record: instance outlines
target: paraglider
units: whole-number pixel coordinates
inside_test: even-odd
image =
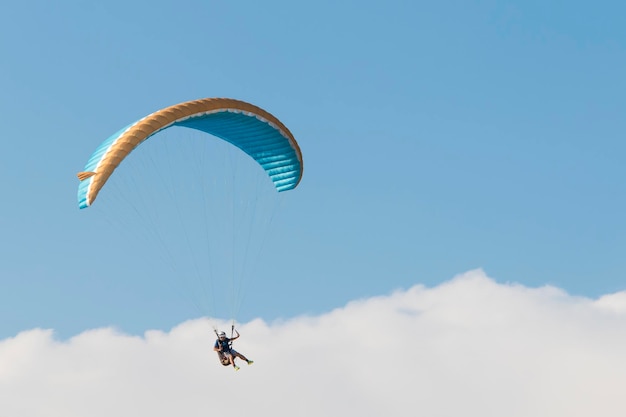
[[[214,347],[214,351],[218,352],[218,357],[223,366],[227,366],[232,365],[236,372],[241,368],[235,364],[235,359],[239,358],[247,362],[248,365],[252,365],[254,361],[248,359],[242,354],[233,349],[232,346],[233,341],[239,338],[240,336],[239,332],[233,328],[233,330],[236,334],[236,336],[230,338],[226,337],[226,333],[222,331],[217,334],[218,338],[215,342]]]
[[[114,173],[138,146],[179,127],[188,128],[202,133],[201,142],[208,141],[211,135],[246,158],[252,158],[265,182],[270,181],[272,195],[297,188],[302,178],[303,162],[299,146],[289,129],[273,115],[252,104],[228,98],[206,98],[181,103],[161,109],[130,124],[107,138],[93,153],[78,176],[80,181],[77,195],[79,208],[84,209],[93,205],[101,191],[106,189]],[[207,280],[198,285],[201,290],[191,289],[187,291],[194,304],[205,316],[210,315],[198,305],[221,297],[206,293],[231,280],[231,318],[234,324],[237,312],[243,298],[241,294],[245,275],[252,275],[256,264],[248,265],[248,258],[254,258],[251,232],[242,238],[241,249],[234,242],[238,234],[266,220],[257,220],[258,196],[244,194],[250,190],[240,186],[234,174],[235,188],[244,195],[217,194],[197,201],[179,201],[173,192],[169,194],[177,205],[179,220],[175,225],[147,224],[147,237],[170,246],[160,258],[164,262],[170,261],[172,269],[179,265],[196,265],[198,281]],[[163,200],[142,199],[140,195],[144,187],[138,185],[134,181],[123,199],[124,204],[145,203],[142,207],[122,208],[120,217],[135,215],[138,223],[150,218],[150,211],[156,212],[155,219],[167,221],[170,217],[163,214],[166,204]],[[238,332],[235,338],[219,337],[214,345],[222,364],[235,366],[235,357],[253,363],[232,348],[232,341],[240,337]],[[188,158],[178,167],[177,175],[183,175],[184,181],[175,183],[174,191],[185,185],[201,181],[213,166],[194,171],[187,166]],[[208,242],[200,248],[185,232],[185,239],[171,237],[172,230],[177,231],[179,224],[189,219],[193,223],[188,227],[192,232],[205,230],[203,237]],[[181,210],[195,205],[204,206],[204,219],[194,217]],[[211,182],[197,188],[191,187],[192,193],[201,195],[219,187],[219,183]],[[184,142],[166,137],[169,146],[177,148]],[[243,220],[234,215],[236,204],[242,204]],[[191,262],[177,259],[180,253],[197,257]],[[223,273],[216,265],[220,262],[232,269]],[[162,178],[147,178],[159,186],[165,182]],[[172,279],[183,282],[183,275],[190,275],[186,270]],[[215,221],[216,226],[199,226],[203,222]],[[190,249],[181,249],[182,241],[187,239]],[[134,220],[124,219],[123,226],[134,224]],[[265,240],[264,232],[259,232],[261,245]],[[225,250],[226,254],[214,251],[216,246]],[[231,223],[229,228],[222,228],[226,223]],[[226,207],[220,212],[220,204]],[[167,159],[171,153],[165,152]],[[256,184],[252,188],[262,188]],[[122,178],[127,174],[119,173]],[[240,202],[248,198],[249,202]],[[202,269],[203,264],[209,265]]]

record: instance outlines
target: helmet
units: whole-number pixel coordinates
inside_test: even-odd
[[[221,337],[226,337],[226,335],[224,331],[220,331],[218,336]]]

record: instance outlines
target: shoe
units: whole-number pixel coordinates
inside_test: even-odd
[[[249,360],[247,362],[248,365],[252,365],[254,362],[255,361]]]
[[[234,366],[235,371],[237,371],[241,368],[239,366]]]

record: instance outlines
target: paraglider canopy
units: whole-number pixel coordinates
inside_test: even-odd
[[[301,151],[289,129],[275,117],[257,106],[238,100],[223,98],[208,98],[181,103],[159,110],[133,123],[109,137],[95,151],[85,166],[84,171],[77,174],[80,181],[78,193],[79,208],[85,208],[93,204],[99,192],[113,172],[119,165],[138,145],[158,132],[173,126],[182,126],[206,132],[233,144],[255,160],[265,171],[279,192],[296,188],[302,177],[303,165]]]
[[[296,141],[287,127],[273,115],[252,104],[228,98],[206,98],[169,106],[146,116],[111,135],[97,148],[79,173],[78,201],[80,209],[92,206],[101,190],[106,189],[101,202],[92,214],[104,218],[132,238],[143,238],[141,253],[156,253],[149,259],[163,264],[174,289],[180,289],[201,314],[214,318],[226,308],[230,309],[230,318],[235,319],[243,302],[249,276],[255,275],[274,215],[285,191],[296,188],[301,181],[303,169],[302,154]],[[279,248],[273,252],[283,256]],[[141,149],[133,152],[142,143]]]

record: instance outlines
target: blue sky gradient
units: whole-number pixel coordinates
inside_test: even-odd
[[[555,285],[571,293],[594,297],[624,289],[626,235],[624,174],[626,90],[626,27],[622,24],[626,6],[620,2],[538,1],[344,2],[237,1],[124,2],[40,1],[10,3],[0,16],[0,109],[4,149],[0,156],[0,284],[0,338],[34,327],[53,328],[66,337],[88,328],[113,324],[133,334],[149,328],[165,329],[195,315],[183,299],[169,293],[162,270],[137,263],[131,253],[113,265],[105,254],[125,250],[104,225],[76,207],[76,176],[93,150],[111,133],[154,110],[183,101],[205,97],[230,97],[251,102],[273,113],[290,128],[302,148],[306,167],[301,186],[286,197],[269,244],[286,242],[286,261],[276,268],[270,259],[260,265],[240,320],[262,317],[267,320],[324,312],[353,300],[419,284],[433,286],[479,266],[499,282],[518,282],[528,286]],[[85,244],[85,236],[101,234],[103,238]]]

